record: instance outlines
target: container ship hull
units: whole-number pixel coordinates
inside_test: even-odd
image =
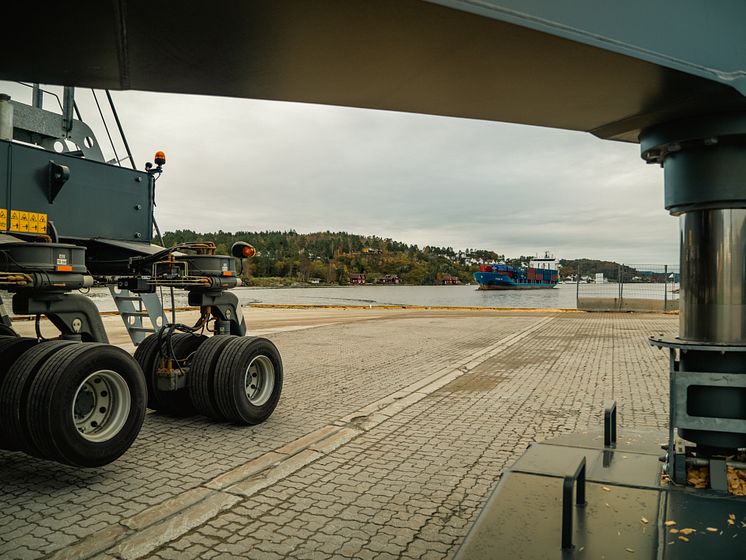
[[[479,285],[478,289],[485,290],[552,289],[558,284],[558,274],[556,270],[548,269],[524,268],[516,268],[508,265],[500,264],[498,265],[480,265],[480,271],[474,273],[474,278]]]

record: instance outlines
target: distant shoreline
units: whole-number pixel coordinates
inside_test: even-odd
[[[390,287],[442,287],[442,288],[459,286],[463,287],[470,286],[477,286],[477,283],[461,284],[406,284],[402,283],[396,284],[347,284],[343,285],[335,284],[303,284],[281,285],[270,285],[264,286],[242,285],[240,289],[288,289],[327,288],[348,288],[371,287],[381,288]]]

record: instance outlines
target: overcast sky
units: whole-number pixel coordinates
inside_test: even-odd
[[[158,149],[166,152],[168,162],[157,186],[157,219],[162,230],[191,229],[199,231],[274,230],[293,229],[301,233],[328,230],[380,236],[415,244],[487,249],[514,256],[550,250],[561,258],[587,257],[637,264],[678,262],[678,221],[663,210],[663,176],[661,168],[642,163],[637,145],[600,141],[589,134],[482,121],[292,103],[135,92],[112,92],[139,169]],[[78,90],[77,97],[83,117],[96,131],[107,157],[113,157],[89,90]],[[29,102],[29,90],[0,81],[0,92],[6,91],[19,101]]]

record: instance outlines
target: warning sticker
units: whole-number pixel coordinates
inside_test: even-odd
[[[48,218],[47,214],[16,210],[10,210],[10,212],[6,209],[0,207],[0,231],[43,234],[47,234],[47,226]]]

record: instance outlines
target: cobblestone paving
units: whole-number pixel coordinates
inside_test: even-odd
[[[666,426],[667,354],[646,345],[648,334],[676,331],[676,317],[652,315],[591,315],[570,313],[548,318],[528,314],[441,318],[405,318],[338,325],[272,335],[286,362],[286,383],[281,405],[266,424],[250,429],[150,414],[139,440],[122,459],[102,469],[81,471],[11,453],[0,453],[1,499],[0,558],[39,558],[56,551],[74,557],[101,555],[124,558],[446,558],[452,556],[503,468],[512,463],[531,441],[596,425],[604,399],[618,400],[621,427]],[[269,483],[245,473],[222,485],[214,479],[257,458],[282,459],[285,444],[301,449]],[[187,501],[160,516],[172,524],[151,526],[155,541],[137,544],[137,531],[154,506],[170,499]],[[418,389],[411,400],[402,390],[438,376],[441,369],[454,379],[436,390]],[[305,450],[295,439],[332,426],[342,431]],[[388,397],[391,404],[379,414],[365,406]],[[205,500],[200,508],[188,507],[192,496]],[[124,546],[119,541],[135,532],[134,543]],[[80,547],[97,540],[113,545]],[[478,355],[490,346],[496,352]],[[326,449],[322,443],[339,439]]]

